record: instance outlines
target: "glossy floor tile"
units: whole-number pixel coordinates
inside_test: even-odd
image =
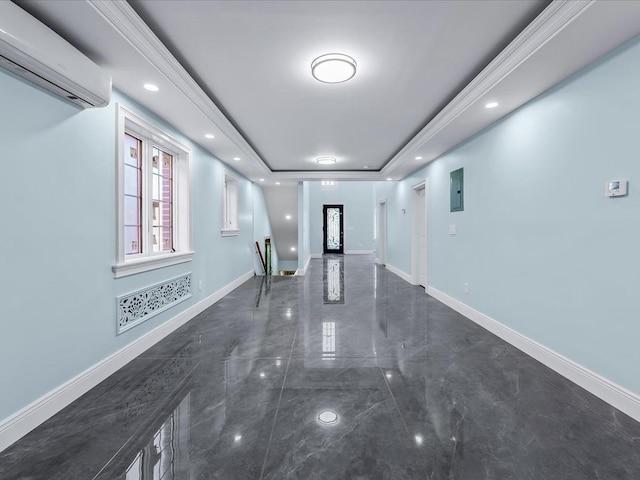
[[[255,277],[152,348],[5,451],[0,453],[0,479],[242,480],[317,479],[461,479],[568,480],[640,478],[640,424],[561,377],[373,262],[370,256],[329,256],[312,260],[307,277]]]

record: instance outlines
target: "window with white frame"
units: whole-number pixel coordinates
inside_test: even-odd
[[[239,233],[238,212],[238,179],[227,172],[224,173],[223,193],[222,204],[223,208],[222,213],[222,221],[221,232],[223,236],[237,235]]]
[[[189,178],[189,149],[152,124],[122,106],[117,105],[117,196],[118,200],[117,259],[113,269],[115,276],[119,277],[190,260],[193,254],[190,241]]]

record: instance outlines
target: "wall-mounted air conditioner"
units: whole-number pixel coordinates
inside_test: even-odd
[[[109,103],[111,92],[111,77],[87,57],[48,27],[10,1],[0,0],[0,66],[15,74],[84,108],[105,106]]]

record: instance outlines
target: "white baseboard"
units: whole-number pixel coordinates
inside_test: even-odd
[[[303,268],[298,268],[295,273],[295,276],[304,276],[309,267],[311,256],[308,256],[304,266]]]
[[[310,253],[310,258],[314,258],[317,259],[322,258],[322,254],[320,253],[312,253],[311,255]]]
[[[134,341],[38,399],[9,417],[0,422],[0,451],[5,449],[55,414],[64,408],[161,340],[218,301],[233,290],[254,276],[254,272],[250,271],[232,282]]]
[[[406,273],[403,271],[387,263],[386,267],[388,270],[401,278],[411,284],[413,284],[413,279],[411,275]]]
[[[427,293],[504,340],[604,401],[638,421],[640,421],[640,396],[613,382],[535,341],[523,335],[446,294],[430,286],[427,289]]]

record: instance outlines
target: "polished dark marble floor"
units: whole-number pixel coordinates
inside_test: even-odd
[[[640,478],[640,425],[563,378],[379,266],[368,256],[336,256],[312,261],[307,277],[254,278],[149,350],[0,455],[0,479],[86,480],[257,479],[462,479],[567,480]]]

